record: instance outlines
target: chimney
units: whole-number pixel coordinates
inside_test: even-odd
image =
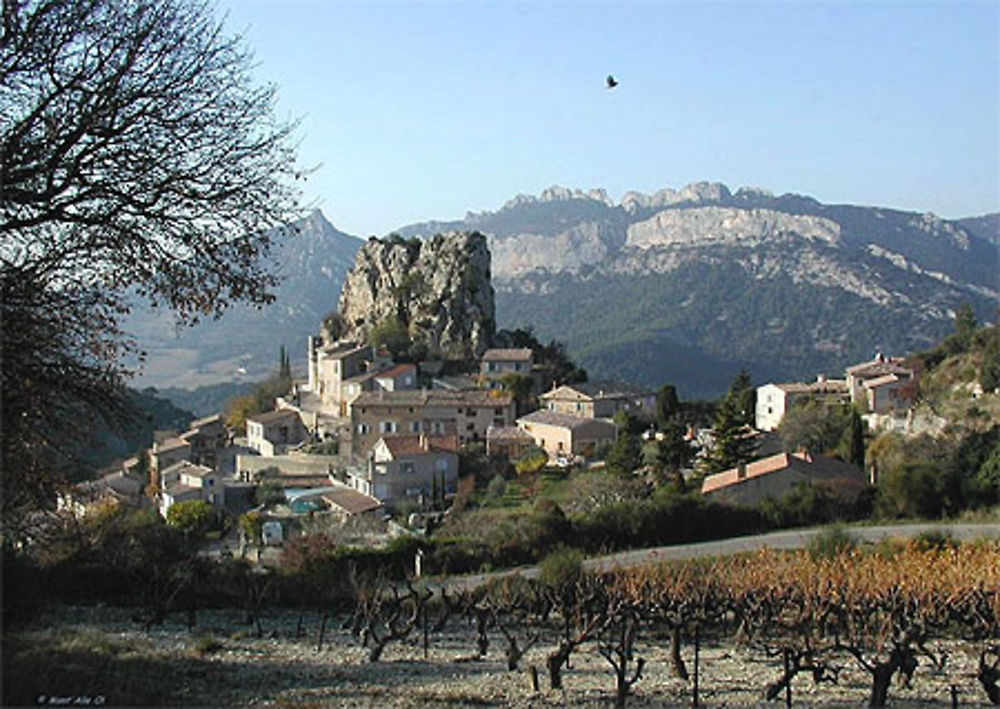
[[[740,464],[737,469],[737,479],[742,480],[746,478],[747,474],[747,468],[746,464]]]

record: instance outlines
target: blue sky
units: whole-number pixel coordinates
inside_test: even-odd
[[[916,2],[693,2],[479,2],[342,2],[331,0],[219,0],[229,29],[243,31],[257,58],[256,78],[278,84],[281,115],[302,117],[300,162],[318,168],[305,185],[305,195],[340,229],[361,236],[380,234],[416,220],[460,218],[467,211],[493,210],[518,193],[536,194],[552,184],[584,189],[604,187],[617,202],[628,189],[649,192],[702,180],[812,195],[823,202],[867,204],[932,212],[951,218],[1000,210],[1000,2]],[[612,72],[621,82],[615,90],[604,89],[604,77]]]

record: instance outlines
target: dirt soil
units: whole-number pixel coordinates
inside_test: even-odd
[[[553,630],[529,651],[517,672],[506,671],[503,636],[494,630],[486,659],[475,659],[475,627],[462,620],[452,621],[442,633],[430,633],[430,646],[425,659],[419,631],[404,641],[388,645],[380,662],[369,663],[359,639],[341,627],[343,616],[328,620],[323,650],[316,649],[322,615],[313,610],[303,614],[303,633],[298,633],[300,613],[287,609],[271,609],[262,615],[263,636],[258,639],[243,610],[199,611],[194,630],[189,632],[184,614],[176,614],[148,633],[133,619],[134,609],[103,607],[58,607],[45,612],[25,628],[5,628],[3,651],[4,706],[413,707],[601,707],[614,705],[614,677],[611,666],[590,643],[574,654],[564,676],[564,690],[549,690],[544,661],[557,642]],[[703,706],[783,706],[784,700],[765,702],[764,688],[781,675],[781,657],[769,657],[762,651],[707,639],[701,646],[699,688]],[[959,706],[990,706],[974,677],[975,661],[969,646],[952,643],[931,647],[949,654],[943,670],[922,658],[911,687],[892,686],[889,707],[952,706],[951,686],[957,687]],[[667,659],[668,640],[646,630],[639,635],[636,654],[647,662],[628,707],[691,706],[692,682],[672,677]],[[802,674],[793,683],[794,706],[864,706],[868,699],[868,677],[845,655],[837,683],[815,685],[810,675]],[[533,691],[529,667],[537,667],[540,692]],[[693,646],[684,646],[684,658],[692,670]]]

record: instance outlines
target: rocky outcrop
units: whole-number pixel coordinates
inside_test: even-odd
[[[585,222],[553,235],[547,234],[523,233],[509,237],[491,237],[490,248],[493,257],[494,267],[499,279],[508,280],[536,270],[546,270],[550,272],[578,272],[581,268],[602,262],[611,255],[615,240],[621,241],[618,234],[621,230],[614,225],[598,222]]]
[[[491,282],[491,258],[485,235],[475,232],[452,232],[436,235],[427,240],[398,238],[370,239],[358,253],[355,265],[348,274],[339,300],[339,311],[344,323],[343,339],[369,341],[373,330],[388,323],[397,323],[406,328],[413,341],[426,345],[429,355],[450,359],[477,358],[489,345],[495,330],[494,291]]]
[[[665,210],[648,220],[631,225],[628,229],[628,246],[644,249],[649,247],[721,245],[750,246],[763,245],[774,246],[785,238],[801,238],[835,244],[839,241],[841,230],[837,223],[825,218],[807,215],[792,215],[765,209],[740,209],[720,207],[701,207],[682,210]]]

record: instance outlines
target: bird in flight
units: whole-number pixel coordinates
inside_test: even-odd
[[[608,89],[613,89],[618,85],[618,81],[614,77],[614,76],[609,74],[606,80],[606,84]]]

